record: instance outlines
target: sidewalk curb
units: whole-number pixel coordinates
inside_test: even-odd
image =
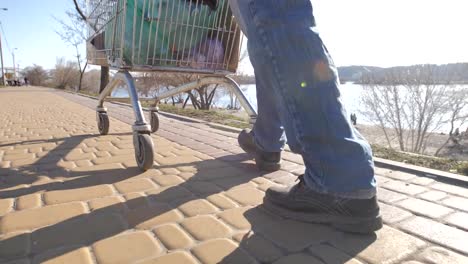
[[[439,181],[456,185],[466,187],[468,188],[468,176],[461,175],[438,170],[423,167],[404,163],[380,158],[374,157],[374,164],[379,167],[406,172],[420,176],[435,179]],[[239,133],[243,129],[236,128],[214,123],[170,113],[159,111],[160,114],[167,117],[182,121],[203,124],[213,128],[234,133]],[[78,93],[64,90],[59,90],[61,91],[97,100],[97,97]],[[130,107],[132,106],[129,104],[118,102],[107,102]],[[148,108],[143,107],[144,111],[149,112]]]

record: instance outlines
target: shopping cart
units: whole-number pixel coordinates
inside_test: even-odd
[[[232,91],[248,114],[252,125],[255,121],[256,112],[244,95],[236,82],[227,76],[236,72],[238,66],[242,39],[242,34],[231,13],[226,0],[218,0],[216,5],[206,5],[205,0],[87,0],[87,15],[90,34],[87,43],[87,57],[90,64],[106,66],[118,71],[99,96],[99,101],[96,111],[99,133],[105,136],[109,131],[109,117],[103,103],[117,85],[127,86],[136,121],[132,127],[136,161],[140,169],[147,170],[153,166],[154,146],[150,134],[159,128],[158,103],[163,99],[207,85],[214,84],[222,85]],[[131,72],[148,72],[159,71],[198,74],[197,80],[158,94],[151,102],[149,109],[150,125],[145,119]]]

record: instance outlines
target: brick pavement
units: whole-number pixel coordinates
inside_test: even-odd
[[[29,87],[0,89],[0,202],[0,263],[289,263],[408,263],[468,263],[468,189],[401,172],[377,168],[380,199],[385,225],[376,235],[360,236],[341,233],[325,226],[295,222],[271,214],[262,207],[264,192],[269,186],[292,183],[303,168],[300,157],[286,152],[284,170],[267,174],[258,173],[251,161],[236,144],[236,134],[215,129],[206,124],[180,121],[161,116],[161,129],[153,137],[156,147],[155,166],[143,174],[136,167],[129,123],[133,122],[133,115],[129,107],[108,103],[111,125],[109,136],[98,136],[94,109],[96,100],[47,89]]]

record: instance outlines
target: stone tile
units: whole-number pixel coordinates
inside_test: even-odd
[[[251,208],[247,207],[244,207],[240,208],[236,208],[228,210],[221,212],[218,216],[224,221],[237,229],[243,230],[252,228],[251,227],[251,223],[246,219],[244,215],[246,211],[251,210]]]
[[[407,198],[407,196],[406,195],[395,192],[381,188],[378,188],[377,192],[377,196],[378,200],[383,201],[390,204],[403,199]]]
[[[206,199],[212,203],[219,208],[226,210],[227,209],[231,209],[237,207],[237,204],[230,199],[221,194],[215,194],[208,196]]]
[[[132,210],[141,207],[149,206],[149,202],[147,198],[147,196],[142,193],[130,193],[125,195],[124,196],[125,200],[124,205],[127,206],[128,209]]]
[[[93,246],[94,251],[97,261],[100,263],[129,263],[148,258],[157,256],[161,252],[161,248],[153,236],[148,232],[133,232],[108,238],[97,242]]]
[[[213,214],[217,212],[218,210],[217,208],[207,201],[203,199],[195,199],[197,200],[192,200],[185,203],[179,206],[178,209],[186,215],[186,216],[190,217],[200,215]]]
[[[120,211],[124,210],[124,200],[122,197],[118,196],[107,196],[109,197],[99,198],[89,201],[89,206],[92,211],[93,211],[101,209],[108,211],[106,210],[113,210]]]
[[[4,262],[4,264],[31,264],[30,260],[28,259],[16,259],[18,260],[13,260],[8,262]]]
[[[459,197],[450,197],[450,198],[443,200],[442,203],[443,204],[450,207],[458,209],[463,211],[468,212],[468,199]]]
[[[273,263],[274,264],[289,264],[293,263],[298,264],[324,264],[324,263],[315,257],[302,253],[298,253],[300,254],[295,254],[287,256],[284,257]]]
[[[196,260],[195,260],[193,256],[186,252],[179,252],[181,251],[170,253],[157,258],[147,260],[140,262],[137,263],[139,264],[196,264],[200,263]]]
[[[86,213],[86,208],[83,203],[72,203],[50,206],[34,209],[10,213],[4,216],[0,220],[0,233],[6,233],[23,230],[29,230],[54,224],[79,215]]]
[[[468,241],[468,232],[463,231],[443,224],[432,220],[420,217],[415,217],[399,223],[399,227],[408,232],[417,235],[435,243],[443,245],[458,251],[468,254],[468,244],[465,242]]]
[[[390,179],[386,177],[379,175],[376,174],[374,177],[376,178],[377,183],[379,186],[384,183],[388,182]]]
[[[19,197],[16,203],[16,206],[17,210],[33,209],[34,208],[40,207],[42,203],[40,194],[28,194],[30,195],[26,195]]]
[[[456,213],[452,214],[445,218],[445,220],[448,224],[453,225],[460,228],[468,231],[468,213],[460,212],[454,212]]]
[[[440,247],[430,247],[418,255],[418,259],[419,259],[425,263],[430,264],[464,264],[468,263],[468,257],[459,254]]]
[[[453,212],[453,210],[447,207],[434,203],[414,198],[410,198],[397,203],[397,205],[402,207],[418,215],[422,215],[427,216],[433,218],[439,218],[443,216],[447,215]]]
[[[411,183],[424,186],[427,186],[435,182],[435,180],[428,177],[423,177],[419,176],[421,177],[417,177],[410,181]]]
[[[143,179],[145,178],[141,179],[131,179],[119,182],[114,184],[115,188],[121,193],[125,194],[126,193],[136,192],[140,192],[156,188],[158,187],[149,179]]]
[[[186,218],[181,224],[181,226],[195,238],[199,240],[203,241],[216,238],[221,238],[228,237],[231,233],[231,229],[226,225],[221,222],[212,216],[195,216],[197,217]]]
[[[426,191],[428,189],[424,187],[417,185],[407,183],[400,181],[392,180],[390,181],[385,183],[381,185],[382,187],[398,192],[410,195],[415,195]]]
[[[215,194],[222,192],[222,189],[220,188],[216,185],[212,183],[204,181],[189,181],[184,184],[185,189],[186,188],[192,192],[198,195]]]
[[[31,251],[31,239],[29,233],[8,233],[10,234],[0,236],[0,262],[2,258],[7,258],[7,259],[23,257],[28,255]]]
[[[412,216],[410,212],[403,210],[394,206],[385,204],[384,203],[380,203],[379,205],[380,207],[383,220],[385,223],[392,224],[400,221]]]
[[[250,231],[251,232],[235,234],[233,238],[238,242],[239,242],[242,248],[248,251],[249,254],[253,256],[258,260],[263,263],[271,263],[279,258],[283,255],[282,251],[271,242],[259,235]]]
[[[0,216],[5,214],[9,212],[13,209],[14,199],[0,199]]]
[[[316,256],[323,261],[328,264],[328,263],[355,264],[361,264],[363,263],[359,261],[350,256],[343,252],[329,245],[325,244],[321,244],[319,245],[315,245],[309,248],[309,252],[313,255]]]
[[[254,259],[252,258],[235,244],[233,241],[226,239],[215,239],[203,243],[196,246],[192,249],[193,254],[205,264],[215,264],[219,263],[234,264],[238,263],[247,264],[254,263]]]
[[[135,227],[139,229],[151,229],[159,225],[169,223],[176,222],[180,222],[184,217],[177,211],[170,208],[166,205],[160,204],[155,204],[148,207],[144,206],[127,212],[126,217],[130,227]]]
[[[289,220],[283,220],[262,226],[260,221],[259,223],[254,222],[255,226],[254,231],[259,228],[259,232],[268,239],[275,242],[279,246],[291,252],[297,252],[314,245],[317,245],[328,241],[335,238],[338,234],[338,232],[324,225],[313,224],[300,222]]]
[[[185,188],[178,186],[171,186],[169,187],[163,187],[152,190],[146,192],[148,196],[148,198],[153,200],[157,202],[165,202],[167,203],[175,201],[182,199],[189,199],[190,197],[194,197],[194,195],[189,191]]]
[[[388,172],[383,175],[386,176],[386,177],[401,181],[408,181],[417,177],[416,175],[400,171],[390,170]]]
[[[442,183],[438,183],[431,185],[431,188],[453,194],[461,196],[466,197],[468,198],[468,189],[463,187]]]
[[[47,252],[44,254],[39,255],[33,259],[33,263],[60,264],[64,263],[71,264],[93,264],[94,262],[91,253],[89,249],[85,247],[82,247],[77,249],[60,249]]]
[[[333,246],[347,253],[351,256],[356,256],[367,262],[374,263],[396,263],[410,255],[427,244],[421,240],[395,229],[385,226],[380,230],[375,233],[377,234],[365,235],[356,235],[344,233],[336,239],[330,242]]]
[[[447,197],[447,193],[439,191],[431,190],[429,191],[418,195],[418,197],[419,197],[426,200],[433,201],[437,201],[442,199],[446,197]]]
[[[158,175],[150,177],[159,185],[162,186],[171,186],[183,184],[184,180],[176,175],[168,175],[164,174],[162,175]]]
[[[108,185],[99,185],[96,186],[80,188],[64,190],[51,191],[44,193],[44,201],[48,204],[54,204],[65,203],[75,201],[84,201],[92,199],[101,197],[110,196],[114,194],[112,188]]]
[[[265,194],[265,193],[257,189],[252,187],[247,187],[249,188],[240,188],[232,189],[226,192],[226,195],[242,205],[257,205],[263,203],[263,198]]]
[[[166,248],[170,250],[182,249],[187,248],[191,246],[193,242],[191,238],[176,224],[169,224],[163,225],[158,227],[153,230],[159,240],[163,243]]]

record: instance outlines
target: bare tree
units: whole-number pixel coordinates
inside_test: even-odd
[[[57,88],[62,89],[71,88],[76,86],[79,80],[80,73],[78,72],[76,63],[72,61],[66,61],[65,58],[58,58],[56,64],[55,69],[51,70],[52,85]]]
[[[371,121],[378,125],[382,130],[389,146],[392,147],[392,142],[396,140],[400,150],[420,153],[424,152],[431,133],[439,129],[449,121],[448,117],[453,110],[449,106],[452,99],[458,95],[453,90],[450,73],[435,72],[435,66],[429,65],[420,65],[409,68],[395,68],[387,69],[382,73],[364,75],[362,81],[364,89],[362,100],[362,113]]]
[[[76,52],[75,56],[77,61],[77,66],[79,70],[80,74],[79,81],[76,91],[81,90],[83,76],[88,64],[87,60],[81,55],[80,50],[80,46],[86,42],[87,36],[87,32],[86,30],[87,26],[86,21],[81,17],[80,13],[74,10],[67,10],[66,13],[69,21],[65,21],[55,18],[62,26],[62,31],[55,31],[62,39],[64,41],[74,47]],[[80,6],[84,6],[84,1],[77,2],[77,0],[74,0],[75,7],[80,8]]]
[[[41,86],[45,84],[45,83],[49,77],[48,72],[41,66],[34,64],[33,66],[29,66],[23,69],[22,74],[22,75],[26,77],[31,85]]]

